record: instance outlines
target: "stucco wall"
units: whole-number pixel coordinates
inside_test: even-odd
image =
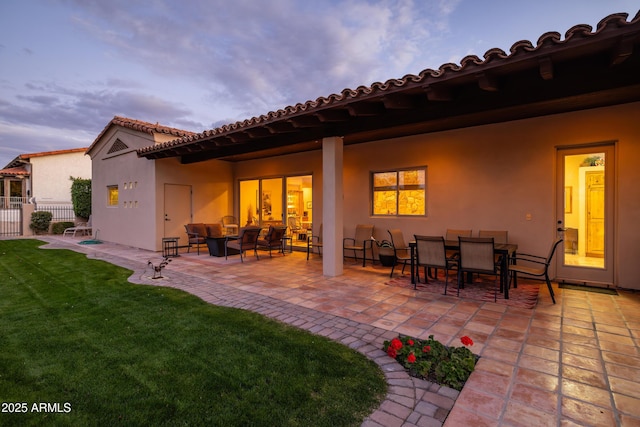
[[[374,223],[376,238],[387,238],[387,228],[400,228],[407,239],[417,233],[443,235],[447,228],[494,229],[507,229],[510,241],[517,243],[521,252],[545,254],[556,234],[557,195],[556,166],[557,147],[615,141],[616,153],[614,254],[615,260],[615,282],[619,287],[640,289],[640,265],[637,261],[640,255],[640,168],[636,164],[640,154],[640,102],[623,105],[537,118],[348,146],[344,147],[344,235],[349,238],[358,223]],[[308,174],[313,174],[313,199],[314,229],[322,223],[322,151],[311,152],[236,163],[213,161],[183,165],[176,159],[153,161],[137,158],[133,152],[102,161],[94,152],[94,222],[101,230],[102,239],[158,251],[162,235],[163,183],[186,184],[193,186],[193,220],[199,222],[217,222],[222,215],[232,212],[237,216],[238,180]],[[410,167],[427,166],[427,217],[371,217],[370,212],[370,172]],[[106,184],[137,180],[139,184],[131,198],[139,202],[138,208],[129,210],[105,208]],[[144,136],[127,135],[127,143],[132,147],[152,144]],[[113,140],[113,135],[105,135],[106,139]]]
[[[31,174],[32,196],[36,198],[37,202],[71,202],[71,188],[72,182],[69,177],[91,179],[91,159],[82,152],[75,152],[43,156],[39,157],[33,157],[29,160],[32,165]]]
[[[376,238],[388,239],[387,228],[401,228],[407,240],[415,234],[443,235],[447,228],[470,228],[476,234],[479,229],[507,229],[510,241],[518,243],[520,251],[545,255],[556,234],[556,147],[616,141],[615,239],[615,283],[623,288],[640,288],[640,267],[637,262],[640,252],[640,168],[635,164],[640,154],[640,102],[619,106],[422,135],[348,146],[344,150],[344,236],[352,236],[358,223],[374,223]],[[427,165],[427,216],[415,218],[405,217],[371,217],[370,212],[370,172]],[[322,161],[320,151],[239,163],[236,167],[235,180],[300,173],[312,173],[314,180],[314,228],[322,222]]]
[[[151,250],[155,250],[156,233],[155,188],[155,168],[154,161],[138,158],[135,149],[153,144],[152,136],[144,133],[113,127],[103,137],[100,143],[94,147],[90,153],[93,161],[92,176],[92,222],[94,234],[98,231],[98,239]],[[117,207],[107,205],[108,195],[107,186],[118,185],[119,195],[119,203]],[[126,144],[129,148],[109,154],[108,152],[117,138]],[[124,201],[133,203],[124,206]],[[133,189],[128,185],[133,182]],[[126,182],[127,189],[123,188]]]
[[[158,196],[156,203],[157,220],[156,227],[156,250],[161,250],[161,241],[164,231],[164,212],[165,200],[164,188],[165,184],[187,185],[192,188],[192,216],[191,221],[197,223],[221,223],[222,216],[232,214],[233,186],[233,163],[214,160],[191,164],[183,165],[175,158],[156,160],[157,169],[156,182],[156,192]],[[186,232],[181,232],[179,236],[181,237],[180,244],[186,244]]]
[[[616,141],[617,175],[615,201],[616,214],[614,255],[616,259],[615,272],[617,285],[626,288],[640,288],[640,269],[637,260],[640,255],[640,185],[640,168],[635,164],[640,155],[640,103],[478,127],[345,147],[345,236],[359,223],[373,223],[376,237],[387,238],[386,229],[401,228],[406,238],[418,233],[443,235],[447,228],[481,229],[507,229],[510,241],[518,243],[520,251],[545,255],[556,233],[556,147],[611,141]],[[369,171],[393,168],[427,165],[427,216],[423,218],[372,218],[369,214]]]

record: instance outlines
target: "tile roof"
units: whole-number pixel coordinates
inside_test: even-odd
[[[87,147],[82,148],[77,148],[58,150],[42,152],[32,153],[26,154],[22,154],[16,157],[4,167],[7,168],[17,167],[25,162],[28,162],[30,158],[49,156],[81,152],[87,151]]]
[[[262,138],[270,138],[275,134],[298,131],[300,135],[299,142],[304,138],[311,139],[321,132],[301,134],[300,129],[324,126],[332,121],[347,120],[344,116],[357,116],[376,115],[374,102],[381,104],[388,110],[404,108],[403,94],[421,94],[430,102],[449,101],[452,96],[452,88],[467,90],[465,85],[473,84],[486,92],[499,92],[498,78],[536,68],[542,80],[554,80],[556,62],[569,61],[586,54],[596,55],[606,51],[615,51],[612,60],[614,64],[622,62],[632,54],[640,33],[640,10],[631,21],[627,21],[628,13],[612,14],[601,20],[594,31],[590,25],[576,25],[566,32],[564,40],[559,32],[547,32],[540,37],[535,45],[525,40],[514,43],[508,53],[498,48],[488,50],[482,59],[474,55],[464,56],[459,65],[452,63],[443,64],[438,70],[426,69],[417,75],[409,74],[399,79],[390,79],[383,83],[377,82],[368,87],[360,86],[355,89],[345,89],[340,93],[307,101],[259,116],[198,133],[193,133],[174,140],[139,149],[137,155],[152,158],[168,157],[191,154],[196,150],[227,150],[232,145]],[[373,123],[361,132],[369,132],[389,126],[389,123]],[[349,130],[355,127],[344,127]],[[261,149],[254,146],[253,150]]]
[[[11,167],[9,168],[1,169],[0,172],[0,176],[8,175],[12,175],[17,176],[19,175],[24,176],[30,175],[29,174],[25,167]]]
[[[173,135],[178,138],[195,135],[195,132],[188,131],[161,125],[158,123],[155,124],[143,121],[117,116],[114,117],[105,127],[96,138],[89,148],[85,150],[88,154],[111,126],[119,126],[133,130],[146,133],[152,135],[155,133]]]

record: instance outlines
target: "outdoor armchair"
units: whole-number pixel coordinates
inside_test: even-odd
[[[243,255],[244,251],[253,249],[256,258],[259,259],[257,251],[257,242],[261,228],[259,227],[247,226],[249,227],[243,227],[239,229],[239,233],[237,239],[231,240],[228,236],[225,242],[225,260],[228,256],[228,248],[239,250],[241,262],[243,262]]]
[[[269,250],[270,257],[272,257],[272,249],[277,248],[284,256],[284,238],[287,230],[287,226],[278,226],[270,225],[267,234],[261,239],[257,239],[257,244],[258,248],[263,248]]]
[[[348,250],[353,251],[356,262],[357,264],[357,251],[363,251],[363,268],[366,264],[366,251],[368,246],[372,253],[372,247],[373,239],[372,241],[374,225],[368,225],[360,224],[356,226],[355,237],[353,238],[343,238],[343,255],[344,257],[344,252]]]
[[[512,259],[513,263],[509,265],[509,271],[516,281],[517,279],[517,273],[528,275],[534,277],[544,277],[554,305],[556,303],[553,289],[550,280],[548,270],[554,255],[559,245],[563,240],[558,238],[552,245],[547,257],[545,257],[523,253],[517,253],[516,257]],[[525,264],[519,264],[518,261],[524,262]]]
[[[213,238],[219,238],[223,237],[223,229],[221,224],[217,223],[214,223],[210,224],[205,224],[206,232],[206,237]]]
[[[200,244],[201,245],[207,244],[206,243],[207,230],[205,224],[201,223],[191,223],[185,225],[185,228],[188,239],[187,238],[188,246],[188,254],[192,246],[196,246],[197,250],[197,254],[199,255]]]

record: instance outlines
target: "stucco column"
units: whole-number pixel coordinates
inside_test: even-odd
[[[21,236],[33,236],[34,234],[30,227],[32,213],[35,212],[35,205],[31,204],[22,204],[22,213]]]
[[[342,248],[343,236],[343,139],[339,137],[323,138],[322,148],[323,156],[323,199],[322,203],[323,215],[323,274],[329,276],[337,276],[343,274],[343,252]]]
[[[7,208],[9,207],[10,193],[10,179],[6,177],[3,179],[4,191],[4,197],[0,202],[0,207],[3,208]]]

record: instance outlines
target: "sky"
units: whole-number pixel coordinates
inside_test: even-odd
[[[564,35],[573,26],[586,23],[595,29],[599,21],[612,13],[627,13],[630,21],[640,9],[638,0],[363,0],[0,0],[0,169],[19,155],[89,146],[115,115],[198,132],[254,117],[331,94],[413,74],[450,62],[458,64],[467,54],[482,57],[486,51],[496,47],[507,52],[516,41],[529,40],[535,45],[541,35],[552,30]]]

